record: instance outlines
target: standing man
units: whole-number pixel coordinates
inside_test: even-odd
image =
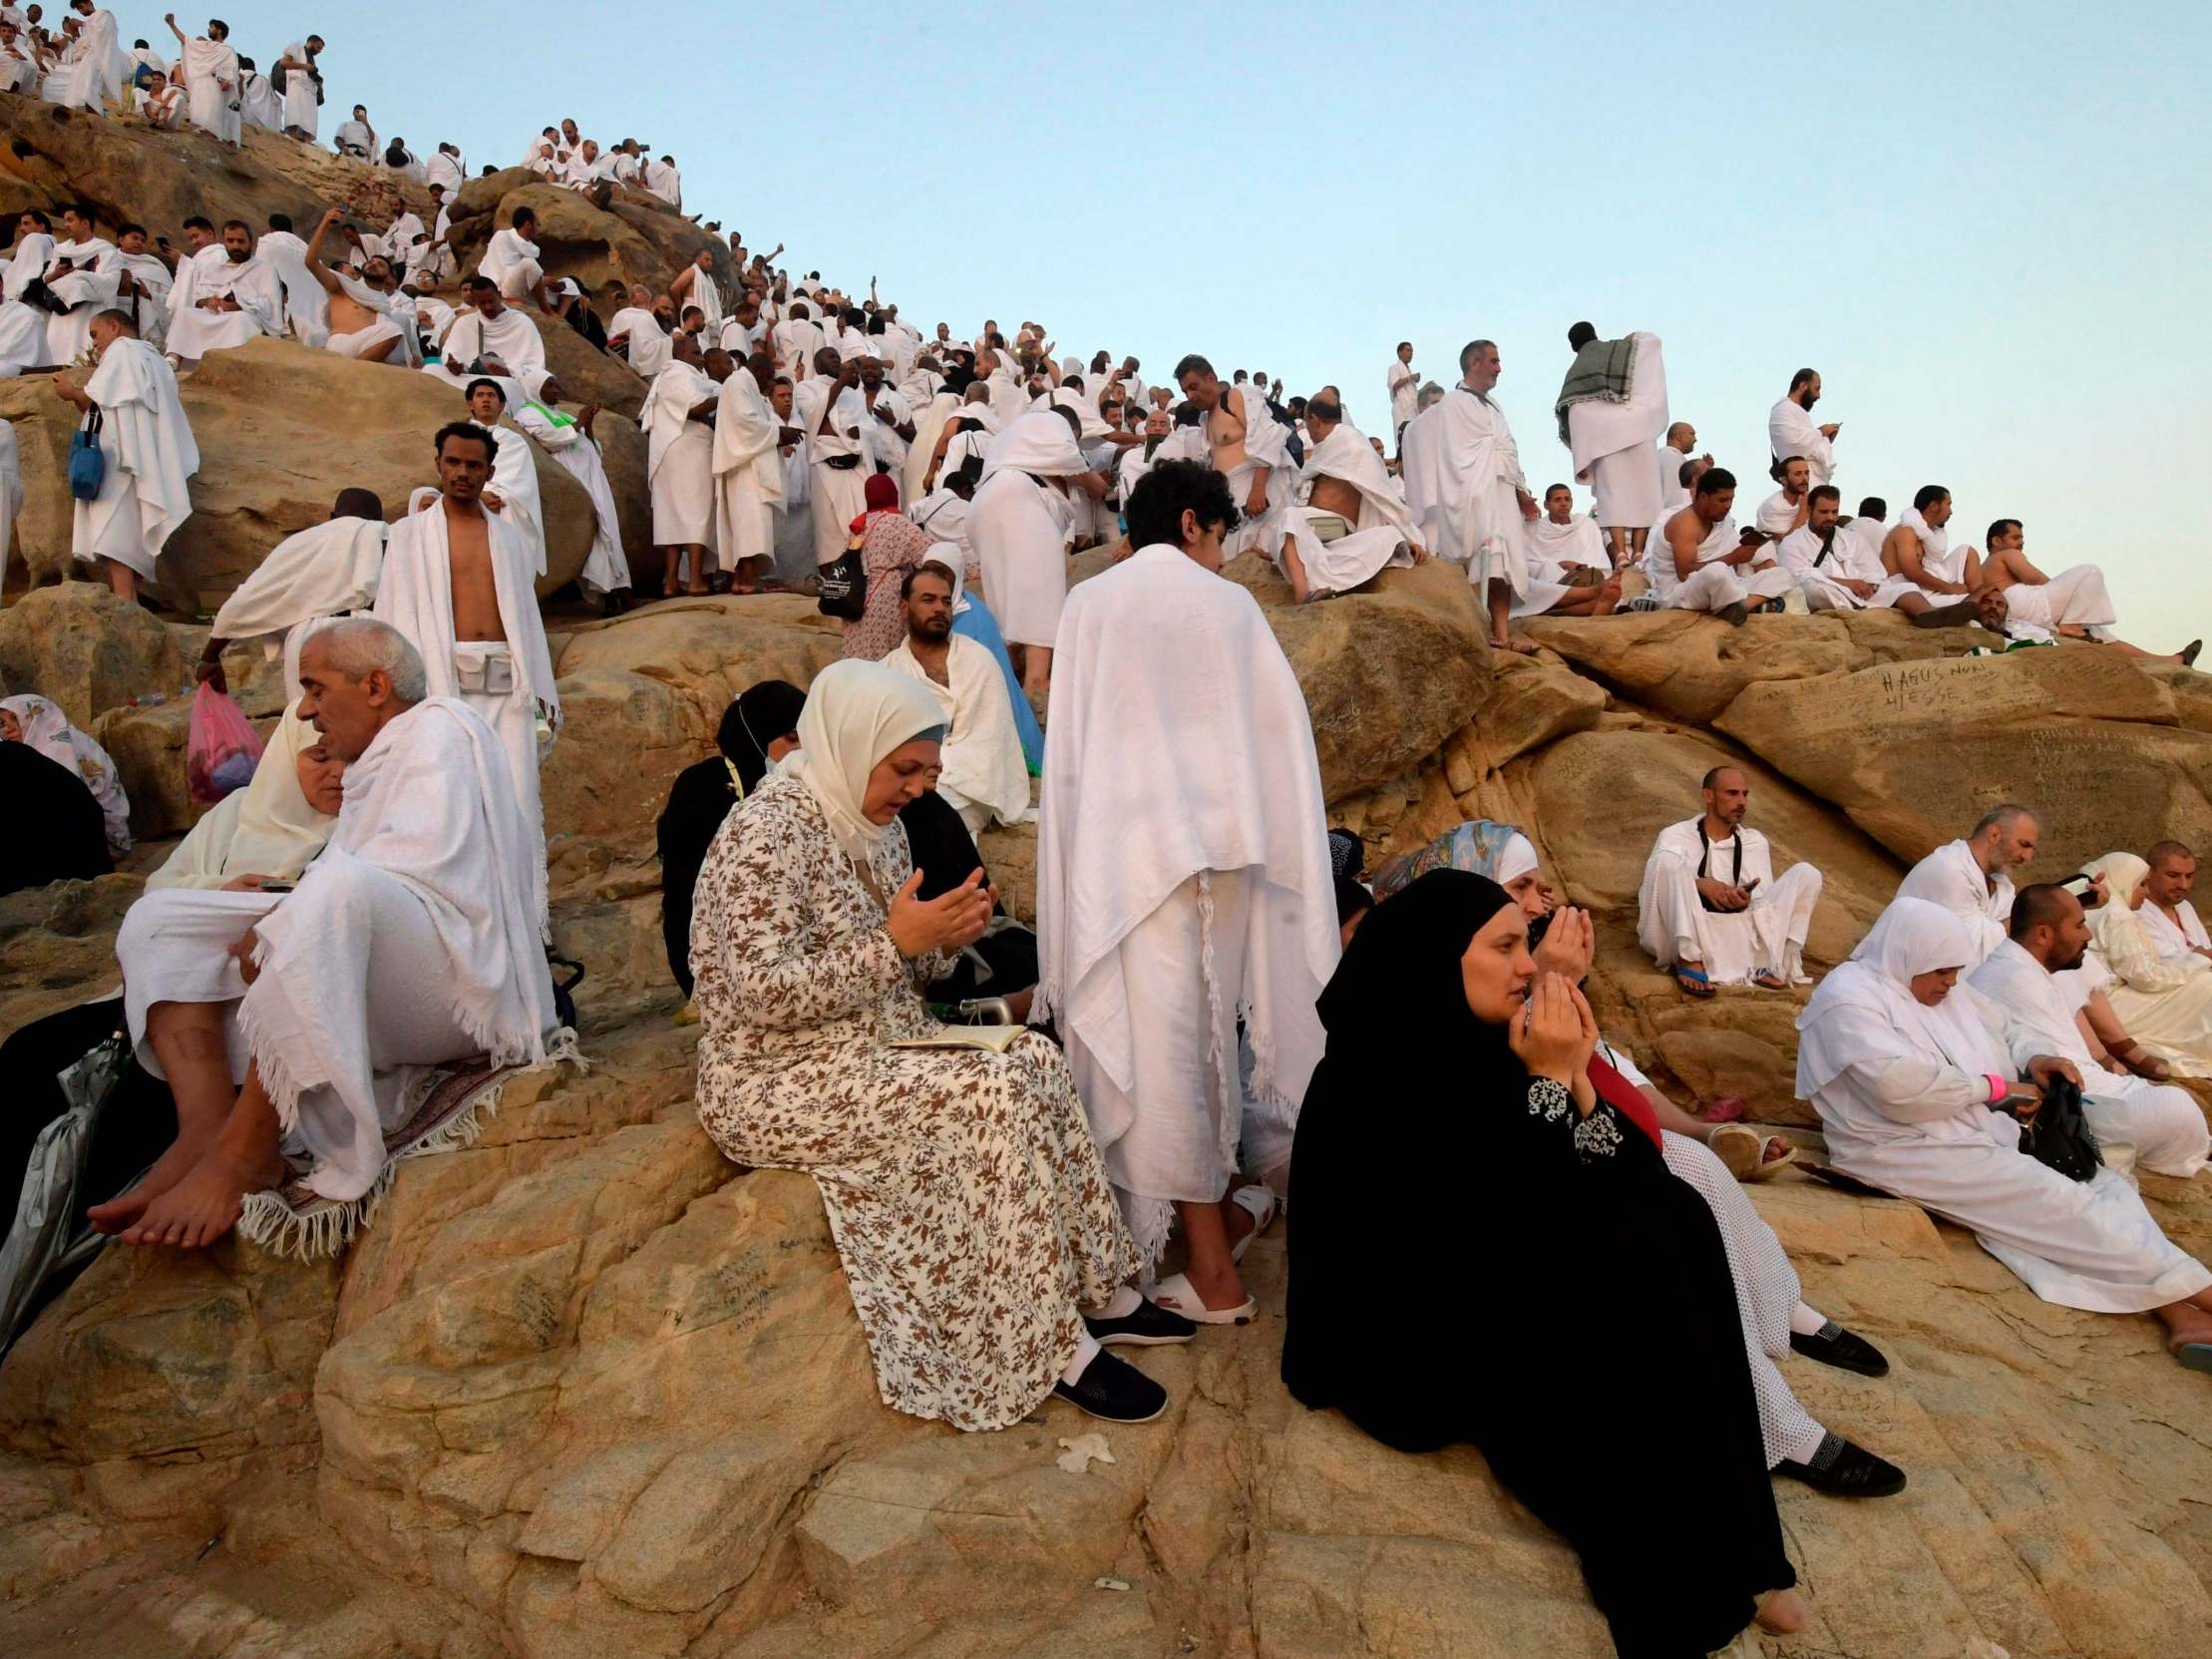
[[[319,107],[322,101],[322,80],[316,60],[325,43],[319,36],[311,34],[302,42],[295,42],[283,49],[275,67],[282,99],[282,117],[285,132],[294,139],[311,144],[316,141]]]
[[[783,458],[778,449],[783,427],[768,398],[775,379],[772,361],[765,351],[756,351],[721,381],[712,445],[715,498],[715,536],[720,558],[732,578],[733,593],[755,594],[772,567],[778,515],[785,498]]]
[[[1412,368],[1413,344],[1402,340],[1397,346],[1394,359],[1387,372],[1386,387],[1391,417],[1394,449],[1401,443],[1404,429],[1417,413],[1419,374]]]
[[[164,18],[180,42],[180,67],[184,72],[189,97],[190,123],[228,146],[241,143],[242,80],[237,54],[227,43],[228,26],[219,20],[209,20],[205,37],[186,38],[171,12]]]
[[[1643,555],[1651,527],[1659,515],[1662,488],[1651,448],[1669,423],[1661,343],[1657,335],[1641,330],[1616,340],[1600,340],[1591,322],[1573,324],[1567,339],[1575,354],[1555,405],[1561,439],[1570,449],[1576,479],[1589,484],[1596,499],[1596,521],[1608,540],[1614,569],[1620,570]]]
[[[75,560],[99,566],[115,593],[127,600],[139,599],[142,584],[155,580],[157,559],[168,539],[192,510],[186,482],[199,468],[199,453],[179,397],[176,376],[164,356],[141,340],[127,312],[106,308],[91,320],[90,336],[99,362],[81,390],[60,374],[54,380],[55,394],[88,415],[97,408],[101,421],[98,440],[105,468],[98,496],[74,503],[72,550]]]
[[[1834,457],[1833,444],[1840,430],[1840,423],[1813,424],[1810,413],[1822,394],[1821,376],[1811,368],[1800,368],[1792,378],[1787,394],[1771,408],[1769,418],[1770,449],[1775,462],[1797,455],[1808,461],[1811,483],[1822,484],[1832,481]]]
[[[1692,998],[1710,998],[1716,985],[1748,983],[1771,991],[1812,983],[1802,970],[1802,950],[1823,882],[1820,870],[1801,861],[1775,879],[1767,837],[1743,826],[1750,786],[1741,770],[1725,765],[1712,768],[1701,781],[1702,814],[1661,830],[1649,857],[1639,893],[1639,940],[1662,968],[1670,968],[1678,986]]]
[[[1660,510],[1654,526],[1664,522],[1665,517],[1687,504],[1691,486],[1681,478],[1681,469],[1697,457],[1695,452],[1696,434],[1693,424],[1683,421],[1676,421],[1670,424],[1658,452],[1660,498]],[[1712,463],[1708,453],[1702,459],[1707,467]]]
[[[723,310],[719,289],[713,273],[714,256],[712,248],[699,248],[692,263],[671,282],[668,292],[679,307],[697,306],[701,312],[704,326],[713,330],[718,339]]]
[[[851,522],[866,511],[865,482],[873,472],[874,438],[869,429],[875,425],[859,392],[858,360],[842,359],[833,345],[817,351],[813,375],[795,387],[793,424],[805,433],[817,568],[833,562],[845,554]]]
[[[1490,340],[1469,341],[1460,354],[1461,380],[1449,393],[1413,419],[1401,437],[1401,463],[1407,500],[1430,551],[1466,567],[1479,602],[1490,612],[1492,646],[1527,654],[1531,647],[1510,637],[1508,620],[1514,599],[1528,595],[1530,580],[1521,525],[1539,515],[1536,500],[1527,488],[1516,444],[1503,409],[1490,395],[1502,373],[1498,347]]]
[[[511,422],[584,488],[594,507],[594,540],[577,580],[584,597],[599,602],[604,615],[612,617],[630,608],[631,575],[621,539],[618,511],[593,429],[600,406],[588,403],[573,417],[560,410],[560,388],[552,374],[536,369],[524,371],[525,398],[514,407]]]
[[[639,414],[639,424],[648,442],[648,482],[652,501],[653,541],[663,554],[662,597],[684,592],[697,596],[709,593],[708,571],[716,534],[712,423],[719,404],[720,391],[687,344],[681,344],[651,384]]]
[[[500,514],[486,513],[483,498],[502,439],[465,420],[441,428],[434,441],[441,493],[391,527],[372,615],[397,629],[422,654],[429,696],[460,698],[497,733],[532,842],[532,861],[527,872],[538,927],[546,926],[545,842],[539,779],[540,758],[556,738],[560,720],[557,692],[533,581],[531,558],[520,535]],[[504,442],[525,445],[521,434],[508,434]]]
[[[1244,1324],[1257,1314],[1235,1262],[1238,1244],[1273,1217],[1272,1199],[1231,1190],[1248,1096],[1292,1120],[1325,1040],[1314,1005],[1340,954],[1318,764],[1298,682],[1252,595],[1219,575],[1224,535],[1237,514],[1226,479],[1202,461],[1160,461],[1139,481],[1126,508],[1133,555],[1068,594],[1054,651],[1054,711],[1046,734],[1037,889],[1040,977],[1031,1019],[1055,1019],[1103,1163],[1148,1268],[1180,1222],[1189,1264],[1154,1293],[1158,1305],[1205,1324]],[[1239,1015],[1252,1065],[1241,1078]]]

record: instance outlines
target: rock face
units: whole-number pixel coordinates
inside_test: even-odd
[[[1107,1430],[1055,1402],[1001,1435],[963,1438],[884,1409],[812,1181],[727,1165],[694,1120],[693,1050],[662,954],[653,825],[675,772],[707,754],[728,699],[765,676],[805,683],[839,653],[840,629],[807,599],[671,601],[608,622],[554,619],[549,631],[567,723],[543,772],[555,948],[587,965],[580,1020],[593,1064],[515,1078],[475,1145],[407,1163],[346,1260],[305,1266],[228,1242],[190,1261],[112,1250],[95,1261],[0,1364],[0,1652],[65,1659],[86,1641],[153,1654],[447,1659],[903,1654],[1315,1659],[1611,1652],[1570,1551],[1503,1492],[1473,1451],[1401,1457],[1282,1390],[1283,1227],[1246,1258],[1262,1321],[1140,1358],[1173,1399],[1155,1425]],[[2046,876],[2110,846],[2212,836],[2212,678],[2072,646],[1964,660],[1977,631],[1919,632],[1892,616],[1718,621],[1672,614],[1534,623],[1537,655],[1492,655],[1461,573],[1432,565],[1324,605],[1293,609],[1271,569],[1247,559],[1225,573],[1256,595],[1300,679],[1331,811],[1380,863],[1477,814],[1523,825],[1561,896],[1598,914],[1592,996],[1603,1026],[1686,1105],[1733,1093],[1817,1152],[1808,1112],[1789,1097],[1801,991],[1684,1000],[1636,945],[1635,895],[1653,836],[1696,810],[1700,774],[1723,759],[1743,769],[1780,864],[1810,859],[1826,876],[1806,955],[1818,975],[1852,949],[1910,861],[2006,795],[2044,807]],[[1973,1659],[2196,1653],[2212,1620],[2205,1382],[2170,1363],[2151,1323],[2042,1305],[1969,1238],[1906,1204],[1849,1196],[1793,1172],[1751,1191],[1823,1310],[1873,1337],[1895,1364],[1881,1382],[1787,1361],[1788,1379],[1818,1418],[1909,1468],[1902,1497],[1847,1505],[1786,1484],[1776,1494],[1815,1618],[1802,1640],[1745,1650]],[[206,459],[174,561],[184,601],[210,601],[353,482],[402,512],[453,397],[417,378],[267,342],[211,359],[184,391]],[[130,706],[180,682],[205,630],[163,623],[83,583],[37,588],[0,615],[0,679],[57,697],[116,754],[144,838],[183,829],[185,700]],[[0,207],[81,197],[160,225],[192,210],[307,218],[369,172],[257,134],[241,156],[1,96]],[[114,933],[161,847],[112,876],[0,898],[0,1034],[115,985]],[[663,281],[712,237],[645,198],[551,191],[515,172],[469,183],[455,216],[471,250],[517,203],[534,202],[553,274]],[[68,561],[61,404],[33,382],[0,386],[31,490],[16,529],[40,582]],[[632,557],[650,574],[643,441],[617,411],[598,427]],[[634,410],[635,377],[539,319],[571,399]],[[2185,1249],[2212,1253],[2212,1181],[2143,1181],[2154,1214]],[[558,583],[591,540],[583,493],[541,457]],[[1034,827],[981,838],[1011,911],[1034,916]],[[266,666],[231,662],[250,713],[274,706]],[[1114,1459],[1069,1473],[1062,1442],[1097,1435]],[[1684,1562],[1729,1540],[1679,1539]]]
[[[280,539],[327,518],[338,491],[356,485],[376,491],[391,519],[404,512],[412,488],[437,483],[430,437],[463,412],[452,392],[425,376],[385,365],[356,362],[286,340],[259,339],[235,350],[212,353],[180,389],[202,461],[190,485],[193,513],[174,534],[159,563],[162,592],[184,610],[219,603]],[[0,382],[0,415],[16,424],[27,496],[16,528],[35,583],[51,581],[69,572],[73,505],[65,480],[72,411],[41,379]],[[541,453],[535,456],[548,536],[548,571],[539,589],[546,594],[575,578],[592,539],[592,506],[581,487]]]
[[[605,291],[608,282],[641,282],[661,291],[704,248],[715,252],[714,277],[726,301],[734,302],[737,274],[726,243],[647,193],[611,186],[603,208],[582,192],[547,184],[522,167],[466,181],[451,211],[452,242],[464,267],[480,258],[495,231],[510,226],[515,210],[527,207],[537,213],[541,263],[552,278],[573,277],[604,318],[612,312]]]
[[[142,608],[122,600],[103,584],[78,582],[32,591],[0,614],[0,682],[9,694],[34,690],[59,704],[74,724],[88,728],[98,714],[151,692],[174,694],[190,676],[174,632]]]

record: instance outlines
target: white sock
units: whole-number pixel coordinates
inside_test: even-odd
[[[1798,1440],[1780,1449],[1784,1458],[1801,1463],[1809,1463],[1825,1439],[1826,1433],[1817,1423],[1802,1433]]]
[[[1827,1322],[1827,1317],[1800,1300],[1790,1314],[1789,1325],[1793,1334],[1807,1337],[1817,1335]]]
[[[1085,1330],[1080,1337],[1078,1347],[1073,1358],[1063,1372],[1062,1381],[1072,1387],[1079,1383],[1082,1376],[1093,1360],[1099,1356],[1102,1350],[1098,1342]]]
[[[1085,1317],[1097,1320],[1109,1320],[1126,1318],[1137,1310],[1143,1298],[1134,1286],[1126,1284],[1116,1290],[1106,1303],[1096,1308],[1081,1310]]]

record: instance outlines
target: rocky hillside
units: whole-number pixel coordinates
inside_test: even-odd
[[[659,947],[652,825],[673,773],[704,754],[726,699],[760,676],[805,680],[837,653],[836,629],[802,599],[672,601],[608,622],[549,614],[567,724],[544,777],[557,943],[591,969],[581,997],[591,1067],[526,1078],[472,1148],[406,1163],[378,1217],[341,1263],[283,1262],[232,1242],[190,1260],[111,1250],[53,1305],[0,1367],[0,1652],[442,1659],[845,1655],[1603,1655],[1611,1650],[1567,1550],[1499,1489],[1473,1452],[1405,1458],[1290,1402],[1278,1381],[1283,1237],[1250,1256],[1262,1322],[1144,1357],[1175,1403],[1157,1424],[1103,1432],[1115,1461],[1066,1470],[1060,1442],[1100,1431],[1061,1405],[1002,1435],[962,1438],[883,1409],[811,1182],[724,1163],[694,1121],[691,1044]],[[1388,857],[1475,813],[1527,826],[1566,897],[1599,913],[1601,1017],[1678,1099],[1740,1093],[1759,1119],[1806,1125],[1789,1089],[1799,995],[1733,991],[1689,1005],[1635,950],[1634,890],[1654,832],[1694,810],[1698,774],[1725,757],[1753,778],[1752,821],[1828,876],[1808,955],[1817,973],[1847,953],[1910,861],[2007,796],[2047,805],[2045,872],[2165,834],[2212,841],[2212,680],[2073,647],[1968,659],[1972,635],[1914,631],[1895,617],[1759,619],[1740,629],[1680,614],[1536,623],[1537,658],[1491,657],[1463,583],[1441,568],[1387,575],[1375,591],[1304,610],[1250,561],[1230,573],[1257,593],[1305,689],[1332,813]],[[1905,1495],[1856,1506],[1786,1485],[1777,1492],[1816,1623],[1770,1653],[2122,1659],[2197,1652],[2212,1621],[2212,1394],[2165,1358],[2152,1325],[2044,1306],[1965,1235],[1902,1203],[1854,1199],[1792,1173],[1753,1191],[1822,1309],[1872,1336],[1896,1364],[1878,1383],[1796,1361],[1787,1374],[1815,1414],[1909,1467]],[[53,513],[51,397],[33,381],[0,389],[23,444],[34,589],[0,610],[0,682],[50,693],[117,754],[148,846],[129,872],[0,899],[0,1032],[114,983],[113,934],[148,865],[188,821],[175,696],[205,629],[161,621],[61,575],[67,518]],[[206,452],[181,583],[206,602],[346,483],[372,481],[392,507],[424,481],[435,399],[394,372],[266,342],[209,364],[186,394]],[[673,215],[571,200],[577,226],[547,230],[579,273],[665,273],[685,243]],[[30,116],[0,109],[54,174],[14,173],[54,201],[118,166],[97,123]],[[261,137],[210,186],[299,214],[335,170]],[[1607,1403],[1607,1434],[1694,1433],[1700,1405],[1655,1374],[1642,1401]],[[2185,1248],[2212,1254],[2212,1186],[2146,1178],[2151,1207]],[[1480,1331],[1483,1276],[1531,1264],[1430,1262],[1441,1318]],[[1409,1145],[1410,1202],[1480,1203],[1483,1171],[1427,1168]],[[983,851],[1025,909],[1032,840],[995,832]],[[253,713],[276,707],[268,665],[234,651],[230,678]],[[575,511],[546,471],[557,566],[580,559]],[[1727,1538],[1653,1539],[1690,1563]],[[642,455],[617,483],[635,505]]]

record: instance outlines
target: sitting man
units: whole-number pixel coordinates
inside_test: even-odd
[[[1748,983],[1770,990],[1812,983],[1802,972],[1801,953],[1822,884],[1822,872],[1808,863],[1797,863],[1776,880],[1767,837],[1742,825],[1751,787],[1740,769],[1725,765],[1712,768],[1702,779],[1703,814],[1661,830],[1648,860],[1639,893],[1639,939],[1661,967],[1671,967],[1677,985],[1691,997],[1711,997],[1715,985]]]
[[[1774,554],[1779,565],[1801,589],[1810,611],[1863,609],[1870,603],[1885,577],[1877,547],[1870,547],[1839,523],[1840,495],[1833,485],[1819,485],[1807,492],[1807,518],[1783,537]]]
[[[242,220],[232,218],[222,223],[219,254],[210,247],[180,263],[171,298],[167,342],[170,359],[191,368],[211,350],[234,348],[259,335],[282,335],[286,305],[277,272],[255,253],[253,233]]]
[[[1989,527],[1987,556],[1982,568],[1982,585],[1975,594],[1980,622],[1986,628],[2037,641],[2058,637],[2105,642],[2123,654],[2192,666],[2202,648],[2200,639],[2176,654],[2153,653],[2114,637],[2111,628],[2117,617],[2099,567],[2084,563],[2047,578],[2025,558],[2025,530],[2018,519],[1999,519]]]
[[[1347,420],[1336,387],[1324,387],[1305,402],[1307,449],[1297,475],[1304,494],[1303,512],[1319,549],[1307,574],[1316,593],[1342,593],[1358,587],[1388,566],[1419,564],[1428,557],[1402,492],[1367,438]]]
[[[397,1066],[439,1064],[483,1051],[496,1064],[545,1061],[554,1007],[527,879],[531,842],[491,730],[467,707],[446,698],[426,699],[423,660],[394,628],[358,617],[324,624],[302,646],[300,715],[312,721],[333,756],[347,763],[344,815],[329,845],[290,894],[168,890],[134,905],[119,941],[131,1029],[144,1060],[170,1080],[184,1137],[202,1147],[92,1214],[96,1225],[132,1243],[203,1248],[237,1224],[246,1196],[286,1180],[291,1160],[307,1164],[306,1182],[320,1197],[351,1203],[375,1190],[387,1163],[385,1110],[405,1097],[375,1079]],[[223,925],[243,928],[228,946],[207,937],[206,906],[218,900]],[[179,962],[184,950],[213,960]]]
[[[1573,513],[1573,493],[1567,484],[1557,482],[1545,491],[1542,516],[1523,525],[1530,580],[1527,611],[1550,615],[1579,616],[1610,616],[1619,606],[1623,587],[1595,518]]]
[[[1779,541],[1808,522],[1808,497],[1810,488],[1809,465],[1802,457],[1793,456],[1776,463],[1772,473],[1781,487],[1759,505],[1753,523],[1769,540]]]
[[[305,248],[304,269],[324,290],[328,300],[328,330],[324,349],[360,361],[385,362],[398,353],[405,364],[402,331],[389,314],[389,295],[347,271],[330,267],[323,260],[324,241],[344,216],[344,208],[332,207],[326,211]],[[367,259],[364,274],[373,273],[378,284],[391,284],[390,262],[379,253]]]
[[[543,368],[547,362],[544,338],[525,312],[507,305],[494,282],[480,273],[467,281],[467,296],[472,309],[458,314],[444,338],[441,364],[426,364],[424,372],[441,375],[459,390],[480,374],[516,380],[525,369]]]
[[[540,258],[540,248],[533,238],[538,224],[534,210],[527,206],[515,208],[509,226],[494,233],[480,262],[479,273],[494,283],[503,299],[521,303],[535,299],[542,311],[553,312],[555,308]]]
[[[2007,939],[2016,894],[2011,872],[2033,859],[2039,836],[2038,818],[2027,806],[2005,802],[1987,811],[1967,837],[1939,847],[1920,860],[1900,883],[1896,897],[1920,899],[1937,904],[1959,920],[1969,936],[1971,955],[1963,967],[1971,972]]]
[[[2111,1070],[2098,1063],[2079,1022],[2080,1009],[2092,988],[2081,973],[2092,935],[2080,902],[2062,886],[2038,882],[2021,890],[2010,915],[2009,936],[1966,981],[2004,1014],[2007,1043],[2019,1065],[2037,1053],[2055,1055],[2069,1061],[2083,1090],[2089,1125],[2109,1151],[2122,1141],[2133,1147],[2135,1162],[2146,1170],[2187,1179],[2205,1165],[2212,1135],[2194,1098],[2179,1087]]]
[[[952,631],[952,608],[958,580],[946,565],[927,559],[906,574],[901,590],[907,638],[884,659],[888,665],[924,682],[945,714],[946,730],[935,789],[954,809],[972,837],[993,822],[1018,823],[1030,806],[1029,777],[1006,683],[988,647]]]
[[[1953,513],[1952,496],[1946,487],[1929,485],[1916,492],[1914,506],[1887,535],[1881,555],[1887,578],[1870,603],[1870,608],[1892,607],[1908,615],[1916,626],[1965,626],[1979,620],[1972,596],[1981,585],[1979,556],[1972,546],[1950,547],[1946,527]]]
[[[1708,612],[1739,626],[1751,610],[1779,612],[1783,596],[1793,589],[1788,575],[1763,553],[1764,536],[1754,529],[1739,535],[1731,515],[1737,480],[1726,468],[1711,467],[1696,477],[1689,504],[1667,518],[1646,553],[1645,569],[1659,607]]]
[[[1796,1092],[1816,1108],[1824,1125],[1832,1167],[1973,1230],[1981,1244],[2045,1301],[2094,1313],[2152,1313],[2166,1326],[2168,1350],[2188,1369],[2212,1372],[2212,1270],[2167,1239],[2128,1180],[2107,1167],[2078,1183],[2020,1150],[2021,1122],[2033,1116],[2052,1077],[2071,1074],[2073,1063],[2058,1055],[2030,1054],[2022,1079],[1998,1013],[1972,988],[1955,983],[1972,947],[1958,919],[1926,901],[1900,897],[1886,910],[1856,957],[1828,976],[1800,1017]]]
[[[2212,958],[2212,939],[2189,899],[2198,865],[2191,850],[2180,841],[2166,840],[2154,844],[2144,856],[2149,869],[2145,901],[2136,913],[2147,938],[2164,961],[2190,956]]]

